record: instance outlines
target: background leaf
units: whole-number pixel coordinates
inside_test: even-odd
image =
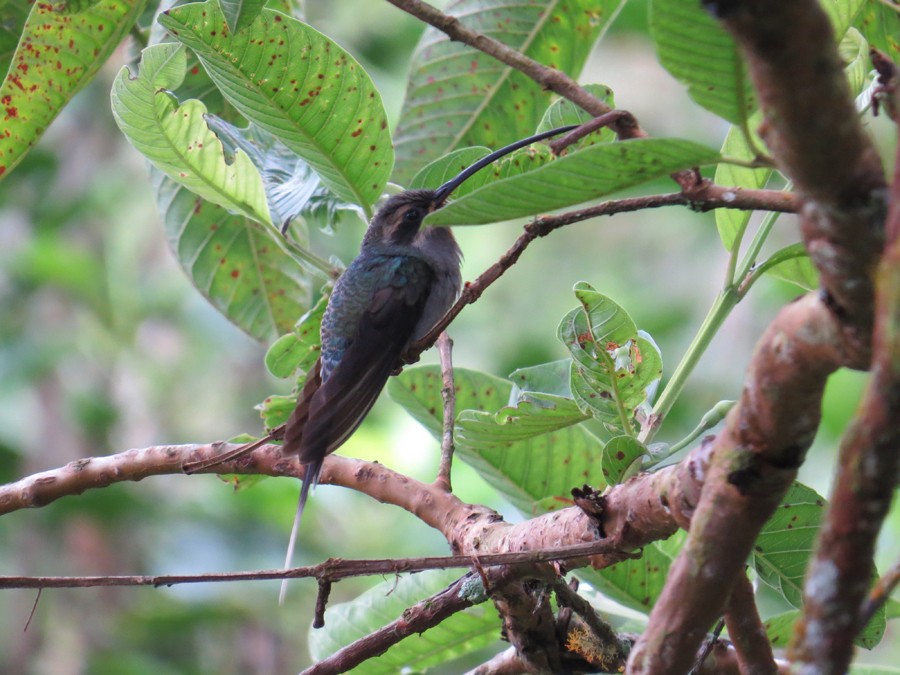
[[[0,134],[0,181],[9,175],[72,97],[91,80],[139,16],[144,4],[142,0],[102,0],[77,14],[68,13],[48,2],[34,2],[0,88],[0,111],[4,133]],[[4,16],[15,17],[21,6],[2,11]],[[47,58],[46,54],[54,54],[55,58]]]
[[[311,629],[309,633],[309,647],[314,659],[321,660],[346,645],[365,636],[400,617],[407,608],[447,587],[461,576],[460,570],[437,570],[418,573],[384,581],[350,602],[329,605],[325,629]],[[421,634],[406,638],[377,658],[367,660],[351,672],[392,675],[397,673],[423,670],[430,666],[447,663],[465,654],[493,643],[500,629],[500,620],[491,603],[483,603],[454,614],[439,625]]]
[[[467,146],[484,146],[496,148],[533,133],[553,95],[526,76],[463,44],[450,41],[446,35],[432,28],[426,28],[413,56],[406,97],[394,138],[397,156],[393,179],[404,185],[423,165],[453,150]],[[498,40],[540,62],[575,77],[579,74],[595,41],[608,27],[624,2],[620,0],[544,0],[540,2],[521,0],[461,0],[449,4],[445,11],[457,17],[469,28]]]
[[[701,3],[678,0],[652,0],[650,28],[661,64],[677,79],[687,85],[689,96],[701,106],[738,126],[746,126],[746,121],[757,105],[743,62],[733,38],[703,7]]]
[[[246,30],[236,33],[230,32],[216,1],[179,6],[160,16],[159,20],[178,40],[192,49],[227,100],[248,119],[275,136],[312,166],[327,186],[343,199],[360,205],[368,212],[383,190],[393,163],[393,153],[381,98],[368,75],[353,57],[324,35],[291,17],[266,8]]]

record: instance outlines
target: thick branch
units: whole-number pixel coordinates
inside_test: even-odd
[[[686,544],[671,568],[668,582],[652,613],[648,628],[631,654],[630,673],[685,672],[706,631],[721,613],[759,531],[789,487],[818,427],[822,392],[828,375],[842,365],[865,367],[868,362],[872,298],[870,273],[878,248],[884,212],[883,177],[876,153],[863,133],[854,110],[828,20],[815,0],[798,0],[789,3],[773,0],[706,2],[707,6],[718,12],[743,49],[767,119],[763,134],[781,167],[807,201],[800,217],[807,245],[822,274],[826,295],[810,295],[783,309],[761,339],[749,368],[741,399],[729,415],[723,432],[716,439],[712,463]]]
[[[744,574],[737,578],[731,592],[725,612],[725,621],[729,636],[734,645],[741,672],[747,675],[776,675],[778,670],[770,643],[756,605],[752,584]]]

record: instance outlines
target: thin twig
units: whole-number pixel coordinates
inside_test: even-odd
[[[900,582],[900,561],[898,559],[886,573],[877,580],[861,609],[858,622],[859,629],[861,630],[867,626],[869,622],[875,614],[887,601],[894,590]]]
[[[23,633],[27,631],[32,621],[36,611],[43,589],[39,588],[36,595],[30,612],[25,624],[23,628]]]
[[[756,675],[776,675],[778,671],[771,645],[756,605],[753,587],[745,573],[738,576],[732,589],[725,611],[725,621],[730,639],[734,645],[742,673],[752,673]]]
[[[327,658],[304,670],[302,675],[328,675],[346,672],[364,661],[384,653],[389,648],[408,636],[421,633],[441,623],[452,615],[473,605],[471,596],[461,592],[468,576],[464,576],[449,587],[405,610],[399,618],[368,635],[339,650]]]
[[[72,588],[140,586],[167,587],[180,584],[304,578],[313,578],[334,581],[350,577],[415,572],[434,569],[467,568],[477,564],[483,566],[530,564],[583,557],[616,551],[613,541],[606,539],[587,543],[548,549],[468,556],[452,556],[359,560],[330,559],[316,565],[292,568],[228,573],[211,573],[191,575],[61,576],[0,576],[0,589],[29,588]]]
[[[324,627],[325,623],[324,616],[328,600],[332,586],[332,581],[329,579],[318,579],[318,589],[312,626],[317,629]]]
[[[582,138],[604,127],[610,127],[614,124],[627,119],[631,125],[635,124],[633,116],[630,112],[619,110],[613,110],[608,113],[598,116],[576,128],[557,140],[550,142],[549,146],[554,155],[558,156],[567,148]]]
[[[451,473],[454,445],[455,403],[456,393],[452,360],[453,341],[446,332],[442,332],[438,338],[437,345],[440,357],[442,382],[443,416],[443,428],[440,463],[435,485],[448,492],[452,492]]]
[[[697,675],[702,671],[704,663],[709,656],[717,642],[725,625],[724,619],[720,619],[714,628],[712,633],[704,644],[689,675]]]
[[[466,284],[460,297],[443,318],[424,336],[409,348],[406,358],[411,362],[422,352],[433,345],[442,331],[451,323],[466,305],[474,303],[490,285],[515,263],[531,242],[564,226],[602,216],[668,206],[688,206],[695,211],[706,211],[721,208],[745,210],[767,210],[783,212],[795,212],[799,207],[799,202],[793,194],[775,190],[748,190],[726,187],[703,181],[686,192],[672,193],[611,200],[598,205],[553,216],[539,216],[526,225],[523,233],[503,255],[474,281]]]

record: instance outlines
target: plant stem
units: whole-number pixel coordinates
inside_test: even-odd
[[[689,376],[725,320],[740,299],[735,287],[729,286],[721,291],[714,302],[694,338],[665,388],[654,406],[653,415],[663,420],[670,411],[685,385]],[[660,425],[648,426],[639,439],[648,444]]]

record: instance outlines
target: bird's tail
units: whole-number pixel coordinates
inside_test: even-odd
[[[311,489],[317,485],[324,458],[313,461],[306,465],[306,471],[302,484],[298,505],[289,539],[284,566],[285,569],[291,569],[292,561],[300,525],[307,500]],[[288,580],[286,577],[282,582],[279,595],[279,605],[283,605],[287,590]]]

